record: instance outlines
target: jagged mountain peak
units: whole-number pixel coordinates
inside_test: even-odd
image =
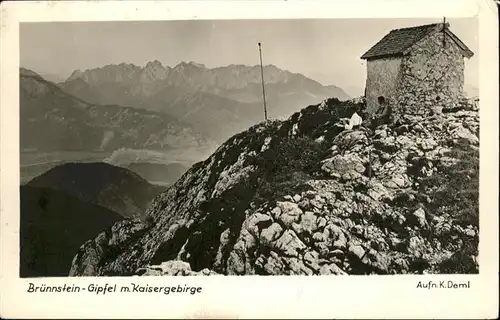
[[[152,60],[154,61],[150,61],[146,63],[145,68],[152,68],[154,67],[159,68],[161,68],[159,67],[164,68],[163,64],[158,60]]]
[[[66,81],[74,80],[79,78],[82,79],[89,84],[94,85],[105,82],[114,82],[133,81],[135,77],[139,74],[142,68],[134,64],[130,63],[125,63],[123,62],[119,64],[110,64],[103,66],[95,68],[88,68],[83,71],[79,70],[75,70],[71,75]]]
[[[42,78],[39,74],[29,69],[22,67],[20,67],[20,75],[23,76],[32,76]]]
[[[225,67],[230,68],[248,68],[249,66],[242,64],[230,64],[226,66]],[[221,68],[225,68],[224,67],[223,65]],[[255,66],[251,66],[249,67],[253,67]]]
[[[195,66],[201,69],[206,69],[206,65],[204,64],[199,63],[192,61],[190,61],[187,63]]]
[[[72,73],[66,81],[70,81],[82,78],[84,74],[85,73],[80,70],[81,69],[77,69],[72,72]]]
[[[173,70],[183,70],[187,69],[196,70],[202,71],[201,70],[207,69],[205,65],[191,61],[185,62],[187,61],[182,61],[174,67],[173,66]]]
[[[156,60],[147,63],[141,72],[140,79],[142,81],[153,81],[166,79],[170,70],[164,67],[160,61]]]
[[[266,66],[266,64],[262,66],[265,68],[269,68],[267,69],[275,70],[281,72],[285,71],[284,70],[280,68],[273,64],[267,64]]]
[[[118,66],[124,68],[128,68],[135,69],[140,68],[140,67],[132,63],[127,63],[123,62],[118,65]],[[113,67],[117,65],[111,64],[104,67]]]
[[[247,71],[251,70],[255,70],[260,72],[260,64],[249,65],[241,64],[229,64],[229,65],[217,67],[218,68],[214,68],[214,70],[221,69],[227,69],[242,70]],[[266,70],[280,72],[289,72],[285,70],[281,68],[280,68],[273,64],[266,64],[268,65],[263,65],[263,69]]]

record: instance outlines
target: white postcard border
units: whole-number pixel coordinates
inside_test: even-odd
[[[165,1],[161,2],[131,1],[1,3],[1,57],[0,132],[1,168],[0,175],[1,205],[0,316],[7,318],[68,318],[72,317],[89,318],[250,318],[274,317],[291,318],[487,318],[498,314],[498,59],[498,14],[493,1],[438,0],[388,1],[350,1]],[[268,277],[167,277],[69,278],[19,279],[19,135],[18,131],[19,61],[19,22],[38,21],[166,20],[205,19],[350,18],[431,17],[438,18],[443,17],[479,17],[480,25],[480,138],[481,143],[480,174],[480,274],[467,276],[424,275],[319,277],[282,276]],[[30,282],[38,284],[57,285],[69,284],[87,287],[92,284],[128,285],[132,282],[150,286],[187,285],[202,287],[202,292],[194,295],[121,293],[98,295],[87,293],[27,293]],[[433,290],[416,288],[418,281],[444,281],[471,282],[470,289]]]

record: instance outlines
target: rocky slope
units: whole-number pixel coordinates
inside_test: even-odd
[[[163,113],[154,112],[115,105],[94,105],[73,96],[63,91],[56,85],[44,79],[32,71],[20,68],[20,136],[21,150],[53,151],[58,150],[112,150],[123,147],[132,148],[166,149],[180,147],[203,147],[210,143],[198,132],[188,125]]]
[[[74,258],[70,276],[99,275],[222,274],[229,275],[287,275],[439,273],[477,273],[478,220],[477,175],[479,122],[477,108],[467,103],[429,117],[403,116],[396,124],[379,126],[374,132],[361,128],[345,131],[342,119],[349,117],[364,101],[341,102],[330,98],[319,105],[312,105],[295,114],[285,121],[271,121],[259,124],[229,139],[208,159],[193,166],[171,187],[152,201],[147,211],[148,223],[130,220],[121,221],[95,239],[86,242]]]
[[[66,91],[86,101],[98,104],[114,104],[139,107],[150,110],[159,111],[186,122],[210,134],[214,138],[222,142],[232,135],[263,120],[260,66],[233,65],[211,69],[193,62],[183,62],[174,67],[164,66],[158,61],[152,61],[142,67],[131,64],[108,65],[103,67],[83,71],[76,71],[60,86]],[[333,86],[325,86],[300,74],[295,74],[268,64],[264,69],[269,117],[278,118],[290,115],[305,105],[321,102],[326,97],[348,98],[347,94],[340,88]]]
[[[102,206],[120,214],[124,217],[142,217],[147,206],[153,197],[164,191],[164,188],[152,185],[140,176],[130,170],[104,163],[67,163],[53,168],[41,175],[36,177],[27,183],[28,186],[35,187],[41,187],[60,191],[86,202]]]
[[[72,259],[77,252],[80,245],[88,239],[96,236],[102,231],[110,227],[122,218],[119,214],[100,206],[84,202],[77,198],[62,192],[50,189],[27,186],[21,186],[20,191],[20,277],[38,277],[67,276],[71,265]]]

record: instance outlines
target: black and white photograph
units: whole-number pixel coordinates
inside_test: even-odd
[[[478,200],[479,157],[478,70],[477,53],[478,19],[444,19],[270,20],[26,23],[20,25],[20,174],[21,181],[20,270],[21,277],[75,276],[245,275],[351,275],[448,273],[478,274],[479,211]]]
[[[81,1],[2,3],[1,11],[0,220],[0,317],[5,318],[362,318],[488,318],[498,311],[498,55],[498,10],[482,0],[450,0],[386,1],[382,0],[322,1]]]

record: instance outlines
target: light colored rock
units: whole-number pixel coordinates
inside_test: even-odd
[[[293,223],[298,221],[300,216],[301,214],[302,216],[302,211],[297,204],[296,204],[292,202],[278,202],[277,205],[280,209],[281,213],[280,215],[275,217],[282,223],[282,224],[289,228],[291,227]]]
[[[422,257],[422,256],[426,249],[426,246],[424,240],[419,237],[415,236],[409,239],[407,247],[408,253],[418,258]]]
[[[372,266],[376,268],[385,273],[389,271],[391,262],[391,260],[388,255],[382,253],[376,252],[373,256],[373,260],[371,263]]]
[[[470,237],[474,237],[476,236],[476,232],[472,229],[466,229],[465,232],[466,235]]]
[[[257,245],[256,241],[256,237],[251,234],[248,230],[242,228],[239,239],[234,248],[238,248],[241,244],[241,247],[240,247],[242,251],[247,251],[252,249]]]
[[[308,236],[312,235],[314,231],[316,231],[318,228],[316,221],[317,219],[316,214],[315,216],[313,212],[307,211],[301,217],[300,223],[293,223],[292,226],[293,230],[298,234],[304,234]]]
[[[425,212],[422,208],[418,208],[420,209],[415,210],[412,214],[417,220],[420,227],[425,227],[427,224],[426,216]]]
[[[368,194],[373,200],[378,201],[383,197],[388,195],[388,192],[386,188],[380,183],[373,183],[370,187],[367,192]]]
[[[142,268],[138,269],[136,273],[141,275],[142,276],[160,276],[162,275],[161,270],[149,267],[147,268]]]
[[[320,143],[324,142],[325,138],[324,136],[322,136],[318,137],[315,141],[315,142]]]
[[[431,150],[437,147],[437,143],[433,138],[429,138],[421,141],[421,146],[422,150],[427,151]]]
[[[408,149],[414,146],[415,144],[414,140],[411,138],[405,135],[401,135],[396,137],[396,144],[402,149]]]
[[[327,224],[327,219],[325,217],[319,216],[321,217],[318,217],[316,222],[317,226],[317,228],[324,228]]]
[[[352,233],[359,236],[363,236],[364,234],[365,228],[363,226],[359,225],[355,225],[351,230]]]
[[[270,227],[267,228],[262,231],[260,236],[260,240],[263,245],[271,245],[271,243],[275,242],[281,235],[283,231],[282,227],[277,223],[273,223]]]
[[[333,242],[332,247],[333,248],[338,248],[343,249],[346,247],[347,243],[347,239],[343,232],[341,232],[337,234],[337,237],[335,241]]]
[[[346,155],[337,155],[332,158],[328,159],[323,162],[322,170],[329,173],[334,173],[342,176],[346,174],[364,173],[365,169],[363,162],[358,155],[354,154],[350,154]]]
[[[222,259],[223,257],[223,250],[225,249],[229,242],[230,229],[229,228],[225,230],[225,231],[221,233],[220,238],[220,243],[218,251],[215,259],[214,266],[221,266],[223,263]]]
[[[276,219],[281,215],[281,211],[280,207],[276,207],[272,209],[271,213],[273,218]]]
[[[317,193],[311,190],[309,190],[305,192],[304,197],[308,199],[314,199],[316,197]]]
[[[284,274],[284,267],[283,263],[279,257],[275,252],[271,252],[270,256],[267,259],[263,267],[265,271],[269,274],[274,275],[280,275]]]
[[[404,188],[407,184],[406,180],[405,180],[404,176],[400,175],[394,175],[393,177],[385,181],[384,184],[385,187],[393,189]]]
[[[272,141],[272,137],[266,137],[266,138],[263,145],[262,146],[260,152],[263,152],[267,150],[268,149],[269,149],[270,142]]]
[[[313,274],[313,270],[312,270],[306,266],[303,262],[296,258],[290,258],[286,260],[288,268],[290,269],[289,274],[294,275],[311,275]]]
[[[260,229],[261,229],[268,226],[272,224],[272,218],[268,215],[257,212],[253,214],[249,217],[249,218],[245,220],[244,225],[245,229],[247,229],[254,237],[258,237],[259,235]]]
[[[346,272],[345,272],[334,263],[330,263],[332,264],[326,264],[322,266],[319,272],[320,275],[346,275]]]
[[[328,224],[325,228],[324,233],[327,240],[332,249],[343,249],[345,248],[347,244],[347,240],[344,234],[344,233],[340,227],[334,224]]]
[[[314,251],[309,251],[304,254],[304,262],[306,266],[317,272],[320,268],[319,261],[319,256],[318,252]]]
[[[312,199],[314,200],[310,200],[310,204],[315,208],[318,209],[322,209],[323,207],[323,202],[316,200],[318,199]]]
[[[347,148],[356,144],[362,143],[366,142],[367,138],[365,132],[357,130],[352,130],[354,131],[344,131],[342,132],[334,138],[334,144],[337,145],[342,148]]]
[[[244,163],[245,157],[248,156],[243,153],[241,153],[236,163],[232,165],[221,173],[212,193],[213,198],[217,197],[227,190],[235,186],[242,181],[246,180],[252,172],[254,172],[256,168],[253,166],[245,166]]]
[[[317,232],[313,234],[313,241],[318,242],[325,242],[327,240],[328,236],[328,234],[324,232]]]
[[[365,253],[365,251],[361,245],[354,245],[350,244],[348,249],[349,253],[350,253],[355,256],[361,259],[364,257]]]
[[[479,138],[467,129],[461,125],[454,130],[450,133],[454,136],[465,139],[474,144],[478,144],[479,142]]]
[[[297,236],[292,230],[286,230],[282,235],[275,243],[275,248],[280,251],[285,255],[291,257],[297,257],[299,252],[305,250],[306,246]]]
[[[377,138],[386,138],[387,136],[387,132],[386,130],[378,129],[379,130],[375,130],[375,134],[374,137]]]
[[[157,266],[147,266],[149,267],[138,269],[137,273],[143,276],[187,276],[210,275],[217,275],[217,273],[213,271],[208,269],[204,269],[199,272],[192,271],[189,263],[183,261],[177,260],[171,260],[162,263]]]
[[[245,259],[243,254],[241,250],[233,250],[229,255],[227,263],[227,271],[228,275],[239,275],[244,274],[245,270]]]

